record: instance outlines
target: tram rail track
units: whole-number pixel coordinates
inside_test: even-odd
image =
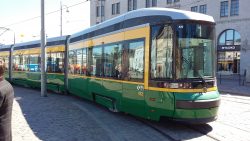
[[[138,120],[138,121],[146,125],[154,130],[158,132],[167,138],[168,140],[173,141],[180,141],[184,139],[179,139],[175,137],[173,137],[175,136],[170,134],[172,133],[167,133],[167,131],[163,131],[163,129],[158,125],[146,120],[142,119],[135,118]],[[216,141],[220,141],[221,140],[216,137],[208,134],[208,132],[201,129],[198,128],[200,127],[193,127],[189,124],[184,124],[176,123],[177,125],[181,125],[184,130],[185,128],[193,131],[196,133],[198,133],[207,137],[211,139]],[[171,126],[175,126],[173,122],[172,121],[168,121],[169,125]],[[197,126],[202,126],[200,125],[194,125]]]
[[[199,129],[197,128],[199,127],[193,127],[190,125],[185,124],[184,127],[185,125],[185,127],[197,132],[202,134],[206,136],[211,139],[215,140],[216,141],[220,141],[220,139],[218,139],[218,138],[208,134],[206,131]]]
[[[168,139],[168,140],[173,141],[182,141],[180,140],[175,138],[169,134],[167,134],[167,133],[163,131],[155,125],[149,121],[147,121],[143,119],[136,118],[136,120],[146,125],[152,129],[156,131]]]

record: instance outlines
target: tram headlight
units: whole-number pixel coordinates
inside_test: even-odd
[[[190,83],[170,83],[169,88],[179,88],[188,89],[192,88],[192,84]]]
[[[179,88],[184,89],[189,89],[193,88],[192,83],[184,82],[186,83],[176,83],[162,82],[158,82],[157,85],[157,87],[162,88],[166,88],[179,89]]]

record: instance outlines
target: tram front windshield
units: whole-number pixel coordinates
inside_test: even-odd
[[[176,56],[175,54],[176,60],[176,78],[179,79],[196,78],[213,77],[214,75],[214,45],[213,47],[214,39],[214,25],[208,24],[185,23],[187,24],[177,24],[176,27],[177,46],[176,51]]]

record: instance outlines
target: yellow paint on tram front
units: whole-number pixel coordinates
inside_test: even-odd
[[[150,27],[146,27],[144,31],[143,31],[146,36],[145,41],[145,51],[144,55],[145,53],[144,62],[144,89],[148,89],[148,85],[149,81],[148,83],[149,77],[149,69],[150,57],[149,59],[150,53]]]

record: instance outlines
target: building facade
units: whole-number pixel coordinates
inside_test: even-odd
[[[250,13],[249,15],[250,10],[248,6],[250,5],[250,0],[218,0],[214,1],[210,0],[91,0],[91,26],[125,13],[129,11],[138,9],[142,8],[153,7],[160,7],[173,8],[191,11],[198,12],[206,14],[213,16],[216,22],[216,37],[217,59],[217,72],[228,74],[236,74],[238,73],[243,74],[246,70],[250,73]]]

